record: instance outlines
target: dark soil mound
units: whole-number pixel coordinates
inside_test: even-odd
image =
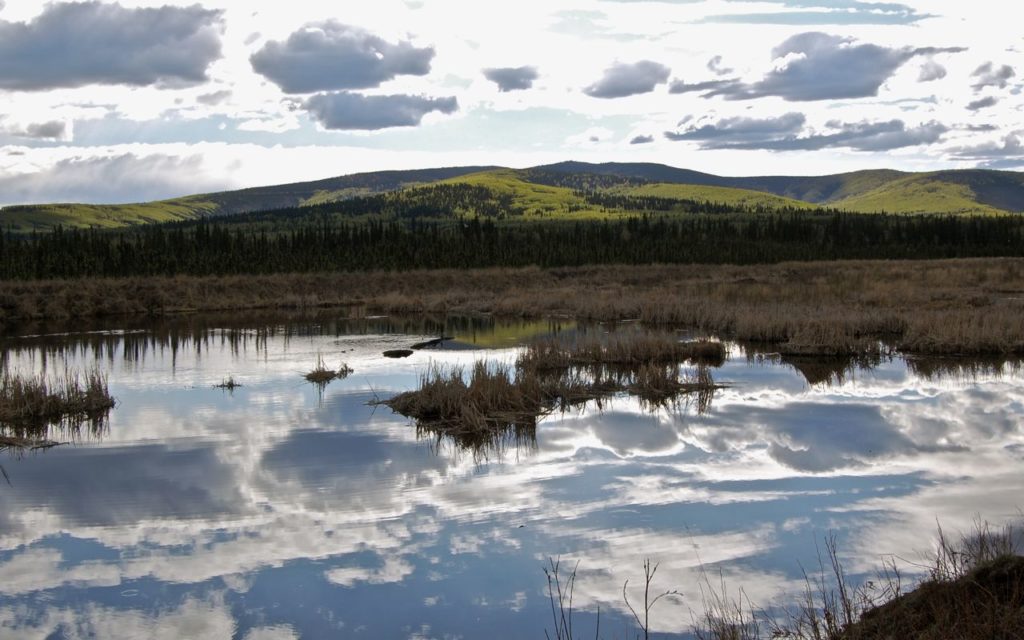
[[[859,622],[846,629],[843,637],[849,640],[1020,640],[1024,639],[1024,556],[1005,556],[977,568],[961,578],[946,582],[927,581],[913,591],[864,614]]]

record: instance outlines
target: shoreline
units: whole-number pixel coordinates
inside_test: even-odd
[[[782,352],[810,356],[862,355],[886,348],[913,355],[1011,355],[1024,353],[1024,258],[984,258],[949,260],[802,262],[744,266],[720,265],[622,265],[563,268],[508,268],[227,276],[193,276],[25,281],[0,281],[0,326],[5,334],[11,325],[40,321],[110,323],[139,318],[171,318],[193,313],[256,313],[354,308],[356,313],[489,315],[516,318],[564,317],[595,321],[639,320],[654,325],[689,327],[705,334],[779,345]]]

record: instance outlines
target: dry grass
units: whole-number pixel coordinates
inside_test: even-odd
[[[649,410],[676,404],[680,398],[695,398],[696,402],[695,406],[699,415],[705,413],[710,409],[715,391],[724,387],[715,383],[708,368],[704,366],[698,367],[692,375],[681,376],[678,366],[647,364],[638,368],[632,376],[632,380],[626,388],[632,394],[638,397],[643,407]]]
[[[907,591],[895,559],[888,560],[878,572],[877,578],[855,587],[851,584],[840,559],[835,537],[827,538],[817,574],[806,576],[806,587],[800,605],[787,609],[781,619],[757,609],[748,601],[725,597],[725,585],[708,589],[710,597],[705,594],[705,611],[695,631],[700,640],[759,640],[763,638],[785,638],[795,640],[886,640],[904,638],[923,640],[1014,640],[1024,637],[1024,558],[1018,545],[1019,535],[1011,526],[997,531],[980,522],[972,532],[952,541],[940,530],[934,551],[928,557],[926,577]]]
[[[551,371],[576,367],[591,367],[633,368],[645,365],[659,365],[676,364],[688,361],[720,366],[724,361],[726,354],[724,345],[720,342],[704,341],[683,342],[670,334],[634,334],[616,333],[602,338],[590,336],[569,344],[556,338],[534,341],[517,360],[517,367],[539,371]]]
[[[64,281],[0,282],[0,323],[43,318],[78,318],[138,313],[163,314],[197,310],[298,309],[348,305],[385,313],[483,313],[521,317],[560,315],[582,319],[609,320],[638,319],[657,324],[691,327],[706,333],[743,340],[787,344],[802,353],[859,352],[881,339],[908,352],[936,354],[1024,354],[1024,259],[967,259],[963,260],[814,262],[748,266],[712,265],[605,266],[556,269],[536,268],[211,277],[144,278]]]
[[[115,406],[115,399],[109,394],[106,377],[96,370],[81,375],[66,369],[62,376],[50,377],[45,374],[22,376],[6,372],[0,378],[0,424],[19,426],[42,426],[103,418]]]
[[[507,424],[528,421],[542,411],[545,393],[537,378],[516,380],[510,368],[504,365],[493,365],[485,361],[474,363],[467,382],[462,367],[444,368],[435,364],[422,375],[418,391],[402,393],[386,403],[390,407],[423,423],[469,424],[483,428],[489,423]]]
[[[517,441],[530,441],[534,440],[537,418],[553,409],[553,390],[546,388],[537,377],[517,381],[509,367],[481,361],[475,364],[467,380],[461,367],[445,368],[435,365],[422,374],[418,390],[402,393],[381,403],[400,414],[413,419],[421,436],[428,434],[438,439],[449,438],[460,447],[478,452],[488,450],[494,443],[510,439]]]
[[[695,611],[691,635],[699,640],[897,640],[1019,640],[1024,637],[1024,556],[1020,556],[1019,532],[1010,527],[997,531],[980,522],[973,532],[953,541],[940,532],[936,546],[927,563],[928,576],[909,590],[904,590],[901,573],[893,558],[884,564],[875,580],[852,586],[841,562],[835,536],[828,537],[819,558],[819,572],[805,576],[805,589],[800,603],[777,614],[758,607],[741,591],[731,595],[722,575],[713,583],[704,569],[701,574],[699,611]],[[573,638],[573,618],[572,595],[575,590],[578,562],[567,577],[559,575],[559,563],[551,559],[545,571],[556,638]],[[636,637],[649,638],[650,612],[661,598],[680,594],[675,589],[659,593],[650,589],[657,566],[646,560],[644,564],[646,579],[643,607],[632,606],[623,587],[624,603],[636,622]],[[600,637],[600,610],[594,637]]]
[[[326,365],[322,355],[318,355],[317,363],[313,369],[305,374],[304,378],[308,381],[318,385],[325,385],[336,379],[343,379],[352,373],[352,369],[348,365],[344,363],[337,369],[330,369]]]
[[[631,372],[619,370],[612,373],[599,369],[564,368],[545,372],[518,363],[516,367],[479,360],[468,373],[461,367],[430,366],[421,376],[418,388],[378,402],[415,421],[420,432],[451,439],[458,445],[478,451],[495,442],[511,438],[518,440],[533,439],[538,418],[557,410],[563,411],[625,391],[639,396],[643,404],[651,410],[677,401],[681,396],[695,395],[697,410],[702,412],[709,408],[714,392],[718,389],[706,367],[699,368],[697,374],[683,378],[677,366],[646,364]]]

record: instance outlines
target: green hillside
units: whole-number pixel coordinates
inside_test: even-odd
[[[715,203],[746,208],[767,207],[811,208],[815,205],[864,212],[963,214],[995,214],[1024,211],[1024,173],[984,170],[965,170],[913,173],[885,170],[870,170],[823,176],[725,177],[650,163],[616,163],[594,164],[568,162],[520,170],[491,167],[456,167],[416,170],[361,173],[322,180],[181,197],[154,202],[115,205],[75,204],[16,205],[0,209],[0,228],[22,231],[45,230],[58,226],[110,228],[317,205],[436,184],[461,184],[488,189],[494,202],[524,218],[606,218],[633,214],[638,210],[634,202],[622,202],[623,197],[671,199]],[[685,212],[689,209],[669,203],[661,211]],[[595,192],[609,197],[594,198]]]
[[[218,207],[217,203],[204,199],[202,195],[177,199],[145,203],[119,205],[59,204],[12,206],[0,209],[0,226],[22,231],[47,230],[57,226],[81,227],[119,228],[133,225],[176,221],[192,219],[215,213]]]
[[[913,173],[885,169],[860,171],[822,176],[791,176],[725,177],[648,163],[612,163],[594,164],[567,162],[537,168],[548,173],[590,173],[598,175],[623,177],[652,182],[737,188],[767,193],[825,206],[865,212],[988,214],[1024,211],[1024,173],[976,169]]]
[[[592,164],[580,162],[565,162],[536,168],[543,173],[586,174],[623,177],[656,183],[681,184],[724,187],[764,192],[796,200],[822,204],[870,191],[909,174],[893,170],[868,170],[822,176],[784,176],[726,177],[649,163],[610,163]]]
[[[482,171],[493,167],[472,166],[402,171],[386,171],[355,174],[315,181],[244,189],[232,191],[187,196],[154,202],[111,205],[81,204],[71,203],[11,206],[0,208],[0,228],[24,231],[48,229],[58,226],[116,228],[142,224],[193,219],[206,216],[218,216],[298,206],[396,190],[408,186],[433,182],[460,175]]]
[[[919,213],[960,214],[986,214],[990,215],[1005,214],[1006,211],[980,202],[970,184],[949,182],[930,176],[918,176],[914,175],[890,182],[867,192],[832,202],[832,206],[853,211],[913,214]]]
[[[736,188],[694,185],[653,183],[637,186],[609,188],[610,192],[626,195],[643,196],[713,202],[746,207],[784,208],[788,207],[802,209],[812,208],[817,205],[764,192]]]
[[[525,181],[521,172],[508,169],[501,169],[462,176],[442,181],[443,184],[463,184],[486,188],[499,198],[504,197],[511,199],[511,206],[523,210],[523,217],[607,217],[608,213],[602,213],[599,207],[587,204],[585,200],[573,194],[571,189],[534,183]]]

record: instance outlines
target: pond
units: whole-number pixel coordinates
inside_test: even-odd
[[[502,323],[489,319],[325,318],[243,321],[222,318],[190,318],[123,329],[25,334],[2,340],[2,364],[10,372],[101,368],[118,403],[104,425],[49,434],[66,445],[0,460],[8,480],[0,479],[0,637],[79,638],[541,638],[554,631],[544,569],[560,557],[563,580],[576,568],[574,634],[592,638],[599,610],[602,637],[634,637],[638,629],[622,597],[626,579],[632,604],[642,603],[643,561],[660,563],[652,589],[679,591],[651,610],[653,637],[686,637],[710,583],[765,607],[795,603],[804,586],[803,568],[816,571],[822,541],[832,533],[853,581],[871,576],[887,553],[913,562],[929,549],[939,522],[947,531],[968,530],[976,518],[998,524],[1020,518],[1024,490],[1024,377],[1015,363],[922,362],[887,356],[871,362],[787,360],[730,344],[710,406],[684,401],[651,408],[623,394],[540,418],[534,437],[471,451],[418,431],[411,421],[374,402],[414,388],[428,365],[512,361],[524,341],[550,334],[600,333],[614,328],[557,321]],[[347,363],[353,373],[320,388],[302,379],[321,355],[329,367]],[[380,355],[443,334],[456,339],[397,360]],[[231,392],[214,387],[229,376],[242,385]]]

